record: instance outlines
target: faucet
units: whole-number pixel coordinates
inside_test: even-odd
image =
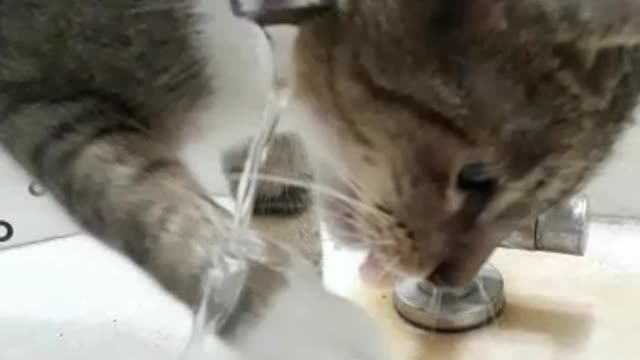
[[[503,277],[496,267],[488,263],[482,268],[474,281],[467,285],[456,288],[439,288],[426,280],[414,279],[406,279],[397,283],[394,289],[393,300],[395,308],[401,317],[413,325],[429,330],[444,332],[457,332],[475,329],[489,323],[501,314],[506,302]],[[504,241],[501,246],[506,248],[555,253],[577,256],[585,256],[589,223],[588,201],[586,197],[578,196],[553,207],[537,217],[534,223],[518,230]]]

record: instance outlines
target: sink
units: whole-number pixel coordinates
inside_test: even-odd
[[[501,317],[487,327],[465,333],[439,334],[418,329],[401,319],[393,307],[391,291],[375,291],[356,284],[341,287],[341,291],[369,310],[386,330],[393,341],[395,360],[475,360],[479,359],[502,360],[600,360],[604,359],[635,360],[640,356],[637,340],[640,317],[637,308],[640,303],[640,226],[629,221],[616,222],[595,220],[590,227],[590,247],[585,257],[578,257],[502,249],[498,250],[491,261],[504,275],[507,304]]]
[[[0,189],[0,195],[9,206],[0,218],[10,220],[15,229],[12,240],[0,243],[0,279],[3,289],[0,299],[0,359],[18,360],[63,359],[177,360],[187,341],[191,325],[191,312],[169,296],[141,271],[117,254],[86,235],[65,236],[79,231],[49,198],[29,195],[27,177],[0,158],[4,185]],[[462,360],[472,359],[565,360],[638,359],[640,354],[636,338],[640,323],[637,307],[640,302],[640,224],[628,221],[595,220],[591,223],[588,256],[577,257],[500,249],[491,262],[501,270],[505,280],[507,305],[502,316],[492,325],[469,333],[443,335],[422,331],[409,325],[398,316],[393,307],[391,293],[366,289],[358,282],[356,271],[359,255],[326,247],[325,281],[333,291],[351,298],[367,308],[388,332],[393,342],[397,359]],[[300,222],[278,220],[278,231],[273,233],[273,221],[266,219],[261,226],[271,227],[273,237],[283,238],[288,233],[293,240],[318,235],[314,226],[300,228]],[[49,237],[62,238],[51,241],[38,241]],[[314,252],[319,249],[311,248],[304,251]]]
[[[81,235],[68,238],[0,251],[0,279],[3,289],[0,299],[0,358],[10,360],[31,360],[50,359],[81,360],[92,359],[97,360],[132,359],[176,360],[188,337],[191,324],[190,311],[171,298],[143,273],[116,254],[88,236]]]
[[[78,233],[80,229],[68,220],[58,223],[46,217],[25,219],[22,215],[14,217],[20,226],[16,237],[0,245],[0,281],[3,290],[0,299],[0,359],[17,360],[63,359],[68,360],[138,360],[142,359],[165,360],[178,360],[188,340],[192,324],[191,311],[169,295],[147,275],[119,254],[87,235],[61,236],[67,232]],[[304,215],[285,219],[266,217],[254,219],[253,225],[270,236],[285,241],[298,241],[320,236],[313,211]],[[53,239],[33,237],[38,233],[25,231],[30,227],[47,234],[58,234]],[[320,249],[312,245],[301,249],[306,256],[315,256]],[[228,198],[217,198],[218,203],[229,208],[232,204]],[[32,206],[36,212],[36,203],[26,204],[20,206]]]
[[[458,334],[438,334],[417,329],[403,321],[393,309],[391,292],[366,289],[357,281],[358,254],[336,250],[328,245],[325,271],[327,284],[333,291],[351,298],[369,310],[391,337],[397,360],[427,359],[432,360],[502,359],[537,360],[600,360],[604,358],[630,360],[638,358],[637,333],[640,323],[637,307],[640,301],[640,225],[594,221],[590,228],[590,249],[585,258],[503,249],[499,250],[492,259],[505,278],[507,305],[502,316],[490,326],[471,332]],[[141,271],[117,254],[85,234],[71,237],[0,250],[0,283],[4,284],[0,304],[0,358],[14,360],[69,359],[177,360],[189,336],[191,321],[190,311],[169,296]]]

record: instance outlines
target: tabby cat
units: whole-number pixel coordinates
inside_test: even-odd
[[[469,281],[506,233],[544,208],[572,194],[602,162],[631,117],[640,85],[640,3],[630,0],[342,0],[288,16],[262,17],[257,20],[297,22],[300,30],[293,53],[293,82],[295,94],[310,113],[297,121],[315,165],[317,181],[358,201],[327,201],[326,206],[335,231],[370,246],[370,254],[362,269],[366,279],[379,279],[400,276],[426,276],[438,284],[455,285]],[[222,234],[218,224],[229,216],[211,200],[181,158],[181,151],[206,118],[216,133],[225,133],[245,122],[224,115],[225,91],[238,86],[228,68],[244,61],[231,50],[239,40],[230,29],[241,23],[232,20],[225,0],[0,0],[0,143],[31,174],[42,182],[84,228],[137,263],[175,296],[191,306],[199,301],[203,271],[208,265],[207,251]],[[246,295],[264,300],[260,315],[244,317],[230,334],[221,334],[238,357],[249,359],[386,359],[388,355],[380,334],[360,310],[324,292],[317,278],[288,283],[279,273],[261,268]],[[302,211],[309,195],[283,187],[262,197],[261,211]],[[294,7],[289,0],[252,1],[267,10]],[[265,81],[256,75],[253,92],[266,93]]]

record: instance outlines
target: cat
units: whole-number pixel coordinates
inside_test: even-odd
[[[209,193],[184,157],[192,137],[210,127],[226,145],[258,129],[261,103],[242,103],[267,93],[270,87],[264,44],[257,40],[262,33],[256,26],[232,17],[228,3],[215,0],[164,1],[114,0],[1,0],[0,13],[0,144],[49,192],[83,228],[139,265],[179,300],[195,309],[201,300],[205,274],[211,263],[210,250],[214,250],[227,232],[228,212],[209,198]],[[225,357],[237,359],[283,359],[292,358],[357,360],[361,359],[384,360],[388,354],[382,334],[362,309],[324,290],[322,277],[306,268],[292,268],[292,278],[255,262],[249,270],[248,287],[236,311],[217,334]],[[297,214],[309,208],[309,194],[293,188],[281,188],[261,185],[256,211],[265,214]],[[298,143],[290,135],[276,138],[271,158],[280,153],[285,164],[296,155],[287,150]],[[234,166],[233,148],[226,155]],[[243,164],[241,141],[239,162]]]
[[[517,227],[533,223],[536,214],[576,193],[610,154],[615,141],[631,122],[640,87],[640,4],[631,0],[602,1],[594,0],[483,0],[477,1],[355,0],[338,2],[310,20],[302,20],[294,52],[296,92],[316,116],[305,117],[307,143],[324,146],[340,163],[350,183],[330,178],[334,188],[342,188],[367,206],[355,206],[341,202],[331,202],[332,225],[353,237],[354,233],[391,240],[374,247],[363,270],[367,277],[379,278],[381,273],[404,276],[425,276],[438,285],[455,286],[469,282],[501,241]],[[267,7],[260,21],[269,22]]]
[[[277,8],[283,14],[301,4],[285,0],[259,0],[258,22],[285,21],[300,26],[293,52],[293,92],[311,114],[297,121],[314,167],[315,180],[353,200],[323,199],[335,232],[372,248],[363,269],[365,277],[425,276],[437,284],[453,286],[469,281],[506,233],[541,210],[575,192],[604,160],[631,117],[638,92],[638,10],[631,0],[609,0],[606,8],[597,0],[572,1],[532,0],[429,1],[419,0],[332,0],[310,11],[292,11],[293,16],[262,16]],[[219,82],[229,75],[220,69],[224,62],[244,61],[220,50],[221,42],[231,46],[238,40],[214,24],[223,1],[205,0],[158,1],[118,0],[0,0],[0,143],[29,173],[38,178],[82,227],[135,262],[175,296],[192,307],[200,299],[203,270],[209,266],[207,252],[223,234],[217,224],[229,215],[211,200],[178,154],[194,131],[190,120],[205,112],[220,133],[237,124],[218,111],[220,93],[234,84]],[[322,290],[320,280],[288,281],[278,273],[256,265],[246,296],[260,304],[260,314],[239,322],[241,336],[228,339],[230,355],[242,358],[386,359],[389,352],[373,322],[359,309]],[[265,195],[269,202],[262,211],[276,208],[296,212],[305,207],[307,194],[282,189]],[[266,92],[268,86],[256,85],[255,92]],[[304,203],[289,208],[288,202]]]

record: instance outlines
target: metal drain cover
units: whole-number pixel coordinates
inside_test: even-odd
[[[474,282],[467,286],[459,288],[439,288],[427,282],[414,279],[409,279],[399,282],[396,286],[394,293],[394,302],[396,309],[401,316],[409,322],[419,327],[431,330],[446,332],[464,331],[474,329],[490,322],[500,314],[505,305],[504,286],[503,278],[498,270],[492,265],[485,265]]]

